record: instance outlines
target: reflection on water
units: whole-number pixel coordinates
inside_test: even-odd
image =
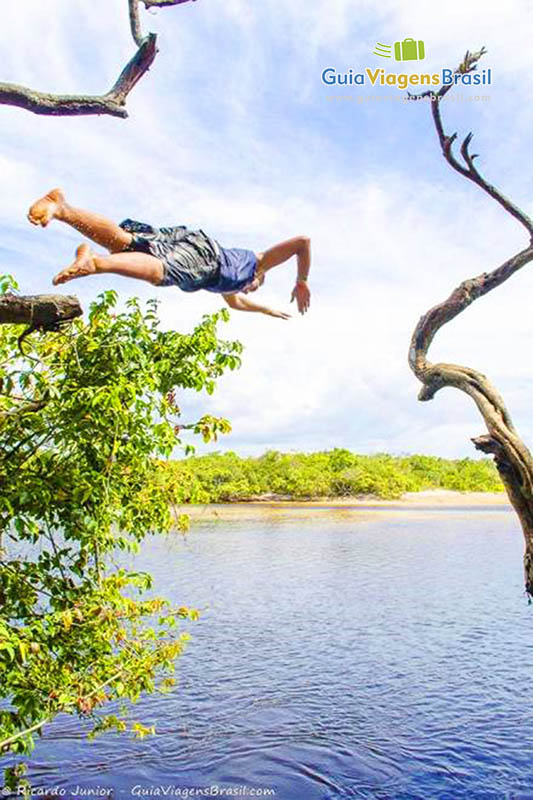
[[[202,620],[193,627],[194,638],[180,664],[180,684],[171,695],[147,698],[138,705],[134,716],[157,727],[158,735],[140,742],[112,734],[87,744],[76,720],[60,719],[48,728],[30,763],[34,785],[84,789],[113,789],[116,796],[186,796],[187,787],[218,787],[218,796],[248,796],[252,787],[277,800],[328,800],[336,798],[533,798],[532,613],[523,596],[521,535],[516,518],[508,510],[440,509],[338,516],[321,510],[310,519],[210,523],[196,526],[185,541],[179,536],[147,541],[141,565],[155,574],[159,590],[174,600],[204,609]]]

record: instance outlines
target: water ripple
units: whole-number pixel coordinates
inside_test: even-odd
[[[134,716],[157,725],[158,736],[138,742],[112,735],[87,743],[77,720],[60,719],[48,728],[29,765],[36,786],[105,786],[126,798],[134,785],[188,787],[271,787],[277,800],[334,800],[353,797],[380,800],[489,800],[493,798],[533,799],[533,715],[531,698],[532,615],[522,595],[521,537],[515,517],[506,511],[423,509],[406,513],[334,515],[321,508],[312,520],[202,524],[184,541],[180,538],[151,540],[144,549],[141,566],[153,572],[162,591],[176,601],[205,609],[201,622],[193,627],[193,641],[180,665],[180,683],[170,695],[141,699]]]

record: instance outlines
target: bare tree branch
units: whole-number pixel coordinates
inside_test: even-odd
[[[483,374],[470,368],[454,364],[429,362],[427,358],[428,349],[440,328],[467,308],[472,302],[500,285],[533,259],[533,243],[490,272],[462,282],[445,301],[435,306],[420,318],[413,335],[409,353],[409,366],[423,385],[418,400],[430,401],[441,388],[450,386],[461,390],[473,399],[484,420],[488,434],[472,439],[476,448],[492,455],[511,502],[520,519],[526,543],[524,560],[526,588],[529,597],[533,596],[533,457],[518,435],[501,396]],[[482,176],[474,165],[474,157],[469,151],[472,133],[465,138],[460,149],[463,164],[457,159],[452,148],[457,135],[447,135],[443,127],[440,108],[440,103],[452,84],[447,84],[431,97],[432,115],[444,158],[459,173],[475,183],[524,226],[532,239],[533,235],[533,222],[528,216]],[[485,52],[483,47],[478,53],[468,53],[456,72],[466,73],[475,69],[478,60]]]
[[[430,103],[434,122],[443,154],[446,160],[455,170],[468,179],[474,182],[495,200],[524,226],[533,240],[533,221],[501,192],[496,188],[487,182],[477,169],[474,163],[477,154],[470,154],[469,148],[473,137],[473,132],[469,133],[463,141],[460,150],[464,165],[460,163],[453,152],[453,145],[457,137],[457,132],[447,136],[443,128],[440,109],[442,99],[454,84],[446,84],[440,88]],[[475,70],[479,60],[486,52],[484,46],[481,50],[473,53],[467,52],[461,65],[456,69],[455,73],[467,74]]]
[[[127,118],[126,101],[128,94],[149,69],[157,54],[156,35],[150,32],[147,37],[143,37],[139,11],[139,0],[128,0],[130,25],[132,36],[138,48],[135,54],[126,66],[110,91],[102,95],[60,95],[38,91],[19,84],[0,82],[0,104],[15,106],[39,115],[64,116],[95,115],[105,114],[122,118]],[[179,5],[190,0],[142,0],[146,8]]]
[[[37,114],[59,116],[105,114],[124,118],[128,116],[125,106],[127,96],[131,90],[149,69],[157,53],[156,34],[150,34],[143,42],[133,57],[128,63],[109,92],[101,96],[77,95],[57,95],[36,91],[27,87],[8,83],[0,83],[0,103],[19,107]]]
[[[439,365],[433,365],[427,361],[426,354],[436,334],[440,328],[467,308],[472,302],[500,285],[526,264],[533,260],[533,246],[529,246],[505,262],[490,273],[484,273],[474,278],[469,279],[460,284],[445,301],[430,309],[419,321],[412,338],[409,356],[409,362],[414,372],[425,385],[421,392],[419,399],[424,400],[431,400],[441,386],[436,369]]]
[[[75,296],[59,295],[47,295],[23,296],[7,293],[0,296],[0,324],[29,324],[33,329],[54,330],[57,326],[70,321],[82,315],[82,310],[78,300]]]
[[[126,110],[112,98],[83,95],[56,95],[37,91],[24,86],[8,83],[0,83],[0,104],[15,106],[36,114],[56,116],[91,115],[107,114],[113,116],[125,118],[127,114]]]
[[[128,0],[129,6],[130,25],[133,38],[138,47],[142,46],[143,38],[142,33],[139,13],[138,0]]]
[[[146,11],[153,7],[162,7],[175,6],[190,1],[188,0],[128,0],[129,4],[130,24],[133,38],[137,45],[140,46],[143,40],[142,28],[141,26],[139,12],[139,2],[144,2]]]
[[[149,69],[153,62],[158,52],[156,45],[157,38],[156,34],[150,33],[143,41],[136,54],[128,63],[122,72],[111,90],[107,96],[114,98],[123,108],[128,94]]]
[[[190,1],[188,0],[141,0],[144,4],[146,9],[153,7],[163,7],[174,6]]]

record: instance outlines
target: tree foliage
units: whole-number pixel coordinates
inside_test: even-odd
[[[216,325],[227,318],[227,311],[205,317],[190,335],[160,329],[155,300],[143,307],[134,298],[122,313],[115,313],[117,294],[109,290],[92,305],[87,321],[76,320],[66,332],[30,335],[18,349],[21,326],[0,326],[0,531],[2,547],[0,565],[0,688],[4,703],[0,712],[0,751],[30,752],[34,733],[60,712],[92,716],[105,704],[119,697],[135,701],[141,692],[154,690],[156,677],[162,687],[170,685],[174,661],[183,648],[186,636],[175,624],[181,618],[195,619],[196,611],[150,595],[151,576],[126,570],[114,561],[114,553],[134,551],[146,534],[170,531],[173,525],[167,483],[162,479],[164,463],[181,443],[182,429],[188,429],[208,440],[229,429],[228,421],[208,416],[185,424],[181,419],[177,391],[184,388],[211,393],[220,374],[239,365],[240,343],[219,340]],[[96,729],[125,728],[125,721],[99,712],[95,718]],[[142,736],[146,731],[140,723],[134,730]]]
[[[258,458],[242,458],[232,452],[215,454],[169,462],[162,468],[169,493],[176,503],[201,503],[245,500],[271,494],[292,499],[331,498],[370,495],[386,499],[399,498],[403,493],[437,488],[461,491],[503,491],[495,466],[490,461],[466,459],[454,460],[418,455],[396,457],[386,454],[362,455],[338,448],[327,452],[287,454],[271,451]]]

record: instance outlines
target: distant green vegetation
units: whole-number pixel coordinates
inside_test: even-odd
[[[170,462],[161,471],[170,495],[176,503],[212,503],[254,499],[266,495],[274,495],[290,499],[308,499],[320,497],[340,498],[362,495],[372,495],[386,499],[397,499],[404,493],[438,488],[450,490],[500,492],[503,488],[492,461],[471,459],[451,460],[419,455],[396,457],[385,454],[359,455],[343,449],[335,449],[330,451],[306,454],[285,454],[271,450],[258,458],[243,458],[232,452],[220,453]]]

